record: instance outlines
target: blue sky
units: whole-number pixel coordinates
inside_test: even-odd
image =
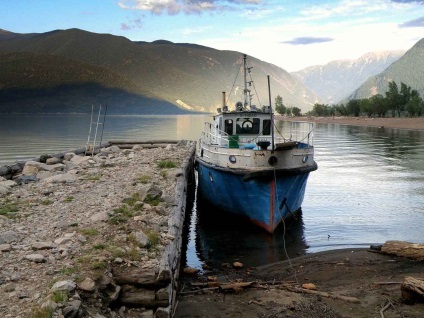
[[[0,28],[17,33],[45,32],[57,29],[78,28],[97,33],[107,33],[124,36],[134,41],[150,41],[164,39],[175,42],[195,43],[223,50],[235,50],[277,65],[289,71],[295,71],[308,66],[324,64],[332,60],[357,58],[367,52],[387,50],[408,50],[419,40],[424,37],[424,1],[396,0],[251,0],[56,0],[0,0]]]

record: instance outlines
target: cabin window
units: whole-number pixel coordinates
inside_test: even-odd
[[[271,133],[271,120],[267,119],[265,120],[263,120],[263,135],[270,135]]]
[[[236,120],[236,124],[237,128],[236,129],[236,133],[241,135],[246,134],[259,134],[260,132],[260,119],[258,118],[237,118]]]
[[[225,121],[225,126],[224,130],[228,135],[232,135],[233,133],[233,121],[232,119],[228,119],[226,120]]]

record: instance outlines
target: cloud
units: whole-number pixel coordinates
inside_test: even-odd
[[[169,15],[175,15],[181,12],[188,14],[200,14],[206,11],[220,11],[231,10],[239,6],[252,5],[259,5],[264,0],[119,0],[118,5],[122,8],[136,10],[149,11],[154,14],[159,15],[165,12]]]
[[[412,0],[391,0],[392,2],[399,3],[407,3],[420,4],[424,4],[424,1]]]
[[[137,18],[135,19],[129,20],[128,23],[121,23],[121,25],[120,29],[126,31],[134,29],[141,29],[142,27],[141,18]]]
[[[424,17],[421,17],[419,18],[405,22],[401,24],[399,24],[399,28],[405,28],[420,27],[424,27]]]
[[[334,39],[333,38],[325,37],[299,37],[292,39],[292,40],[280,42],[281,43],[295,45],[307,45],[311,44],[329,42],[334,41]]]

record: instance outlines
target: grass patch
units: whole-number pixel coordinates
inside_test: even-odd
[[[94,249],[99,250],[103,250],[107,248],[107,245],[105,244],[97,244],[93,246]]]
[[[132,247],[131,249],[127,251],[125,256],[132,261],[135,261],[140,260],[140,253],[137,247]]]
[[[74,198],[73,196],[70,196],[66,197],[64,201],[67,202],[71,202],[75,199]]]
[[[52,294],[51,299],[51,300],[57,303],[63,303],[67,301],[68,299],[67,293],[63,291],[56,291]]]
[[[109,221],[109,222],[113,224],[117,224],[125,222],[134,215],[134,211],[127,205],[122,205],[122,206],[118,208],[113,210],[115,214],[115,215],[110,218]]]
[[[150,195],[147,195],[144,201],[146,203],[152,206],[157,206],[161,201],[161,199],[154,197]]]
[[[140,201],[140,197],[138,193],[134,193],[131,197],[125,198],[122,200],[122,203],[126,204],[130,206],[134,206],[134,204],[138,201]]]
[[[41,204],[46,206],[49,205],[53,204],[53,201],[51,200],[46,199],[46,200],[41,201]]]
[[[150,249],[155,248],[160,242],[160,236],[158,232],[151,230],[152,231],[148,231],[146,234],[148,238],[148,243],[147,248]]]
[[[123,249],[116,246],[108,246],[107,249],[107,251],[111,253],[112,257],[116,258],[118,257],[122,257],[126,256],[126,251]]]
[[[96,181],[101,180],[99,179],[103,176],[100,174],[96,174],[98,175],[93,175],[88,177],[87,180],[92,181]]]
[[[98,262],[93,262],[91,265],[91,269],[96,270],[101,269],[105,269],[106,267],[106,266],[105,262],[101,261],[96,261]]]
[[[79,271],[78,270],[76,267],[66,267],[61,270],[61,274],[66,276],[71,275]]]
[[[163,179],[166,179],[168,175],[167,171],[162,170],[161,172],[160,170],[160,174]]]
[[[20,211],[19,210],[18,205],[9,203],[1,206],[0,207],[0,214],[9,218],[15,218],[16,216],[16,212]]]
[[[54,310],[51,308],[50,307],[46,308],[36,307],[37,308],[33,308],[30,314],[30,318],[52,318],[53,316]]]
[[[144,175],[142,175],[137,178],[136,177],[136,181],[137,183],[146,184],[150,183],[152,179],[150,176]]]
[[[157,163],[158,168],[162,169],[169,168],[173,168],[177,167],[177,165],[174,161],[170,160],[162,160]]]
[[[79,232],[80,233],[85,236],[95,236],[99,234],[99,231],[95,229],[91,229],[87,228],[88,229],[80,229]]]

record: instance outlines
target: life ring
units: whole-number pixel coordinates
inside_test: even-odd
[[[250,120],[245,120],[242,125],[242,129],[245,131],[247,131],[247,132],[252,130],[253,128],[253,122]]]

